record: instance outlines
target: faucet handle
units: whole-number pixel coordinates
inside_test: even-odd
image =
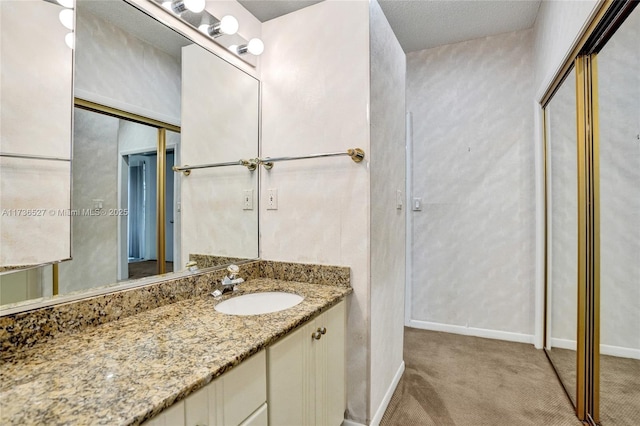
[[[240,269],[237,265],[233,264],[232,264],[227,267],[227,271],[229,272],[229,278],[233,280],[235,278],[236,274],[238,274]]]

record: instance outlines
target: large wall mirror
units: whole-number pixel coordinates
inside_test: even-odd
[[[603,426],[637,424],[640,420],[640,46],[640,8],[636,7],[598,54],[599,137],[600,233],[600,306],[599,312],[600,340],[599,366],[600,370],[600,419]]]
[[[0,305],[15,309],[16,303],[26,307],[52,296],[56,299],[106,291],[137,284],[131,281],[142,277],[141,285],[150,281],[159,273],[184,272],[188,261],[197,261],[200,269],[258,257],[258,173],[242,166],[194,170],[188,175],[171,170],[173,166],[231,162],[258,157],[259,81],[173,29],[155,20],[145,12],[123,0],[76,0],[73,89],[73,137],[69,217],[72,231],[61,234],[71,244],[71,259],[24,270],[4,272],[0,276]],[[47,231],[39,230],[43,238],[31,238],[24,250],[37,249]],[[26,3],[18,1],[3,1],[2,17],[6,15],[12,3]],[[3,20],[2,41],[12,37]],[[61,9],[59,5],[41,0],[27,3],[41,3]],[[62,258],[41,259],[32,263],[50,262]],[[44,132],[48,123],[38,127]]]
[[[577,182],[578,173],[576,127],[576,82],[575,69],[572,69],[545,109],[546,128],[547,204],[547,353],[574,406],[576,405],[577,335],[578,249],[578,226],[577,213],[578,209]]]
[[[63,25],[59,17],[66,9],[56,2],[3,0],[0,4],[0,272],[70,258],[70,218],[60,213],[70,209],[70,189],[72,110],[72,71],[73,51],[65,41],[70,30]]]

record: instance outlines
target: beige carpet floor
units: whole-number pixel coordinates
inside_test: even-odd
[[[158,274],[158,263],[155,259],[151,261],[147,261],[131,262],[128,265],[129,279],[136,279],[156,275]],[[166,272],[173,272],[173,262],[165,262],[165,268]]]
[[[410,426],[414,425],[453,426],[479,425],[506,426],[524,425],[577,426],[582,424],[575,415],[571,405],[543,351],[537,350],[531,345],[406,328],[404,354],[406,369],[381,422],[381,426]]]
[[[602,426],[640,426],[640,360],[602,355],[600,359],[600,422]],[[575,393],[575,380],[576,352],[564,349],[554,348],[550,350],[550,357],[563,381],[570,391]]]

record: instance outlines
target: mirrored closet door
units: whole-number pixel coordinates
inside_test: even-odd
[[[544,102],[546,191],[546,318],[545,351],[574,406],[579,419],[591,425],[636,425],[640,420],[640,47],[640,10],[634,1],[605,1],[593,24],[576,49],[575,60],[568,64]]]
[[[636,8],[611,37],[597,55],[598,67],[599,160],[600,250],[600,355],[599,359],[600,381],[600,421],[602,425],[636,425],[640,423],[640,9]]]

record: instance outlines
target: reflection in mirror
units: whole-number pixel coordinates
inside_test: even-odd
[[[598,54],[599,134],[600,184],[600,419],[603,426],[637,424],[640,418],[640,50],[637,45],[640,38],[640,11],[637,7]]]
[[[576,402],[576,382],[577,356],[576,352],[577,326],[577,258],[578,254],[577,193],[577,175],[576,88],[575,70],[572,70],[553,97],[545,109],[547,140],[547,338],[546,351],[564,387],[575,406]]]
[[[69,209],[70,197],[72,86],[72,51],[64,41],[69,31],[59,20],[59,15],[65,8],[56,2],[36,1],[4,1],[0,2],[0,165],[0,271],[62,260],[70,258],[70,218],[60,213]],[[0,287],[0,304],[14,297],[4,296]]]
[[[76,98],[72,177],[72,260],[19,275],[10,274],[0,278],[0,303],[5,304],[54,294],[79,296],[88,291],[112,291],[130,280],[157,274],[163,264],[166,271],[184,272],[186,261],[196,257],[200,268],[258,256],[257,208],[245,210],[243,202],[244,191],[250,191],[257,199],[257,175],[242,167],[217,175],[200,169],[188,177],[173,172],[172,166],[183,164],[182,157],[193,165],[258,157],[258,138],[259,86],[258,81],[124,1],[78,0],[76,4],[76,36],[74,88]],[[17,288],[16,282],[28,283],[23,290],[5,299],[3,287]],[[159,212],[157,207],[160,195],[165,207]],[[167,262],[158,262],[162,250]]]

